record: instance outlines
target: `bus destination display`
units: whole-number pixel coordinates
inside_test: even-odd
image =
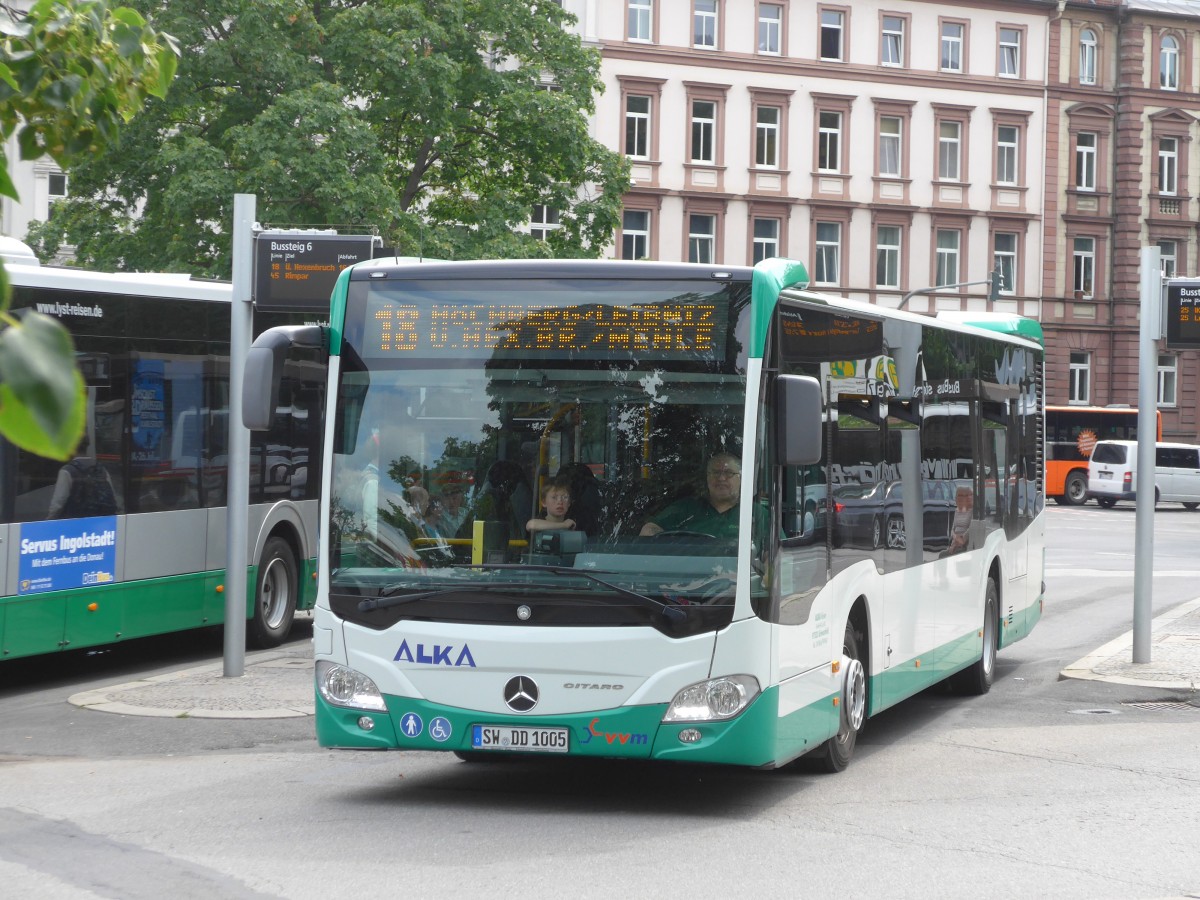
[[[609,359],[627,354],[643,360],[695,359],[704,361],[725,357],[728,305],[712,300],[664,301],[641,304],[596,304],[564,306],[436,299],[420,306],[376,297],[369,301],[363,355],[376,358],[410,354],[423,357],[447,354],[470,358],[515,356],[554,359]]]
[[[1167,346],[1172,349],[1200,349],[1200,279],[1168,279],[1166,314],[1166,338]]]

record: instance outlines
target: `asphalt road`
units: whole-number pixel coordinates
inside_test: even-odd
[[[446,755],[335,752],[317,749],[308,719],[241,721],[131,718],[77,709],[64,702],[70,693],[220,657],[220,636],[152,642],[132,650],[0,666],[0,894],[17,897],[334,898],[397,893],[415,897],[787,896],[1144,898],[1200,895],[1200,710],[1151,689],[1058,679],[1060,669],[1131,627],[1133,512],[1050,507],[1046,613],[1032,636],[1000,653],[997,682],[988,696],[964,699],[929,690],[868,722],[850,769],[837,776],[662,765],[544,760],[466,764]],[[1162,508],[1155,532],[1155,612],[1200,594],[1200,514]]]

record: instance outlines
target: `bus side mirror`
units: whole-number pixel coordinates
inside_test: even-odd
[[[242,421],[246,428],[257,431],[269,430],[278,400],[283,372],[288,353],[293,347],[326,348],[325,327],[316,325],[302,326],[277,326],[264,332],[255,340],[246,357],[242,389]]]
[[[823,417],[821,387],[818,380],[810,376],[780,375],[776,380],[775,398],[776,444],[777,463],[784,466],[798,466],[815,464],[821,460],[823,443],[822,429]]]

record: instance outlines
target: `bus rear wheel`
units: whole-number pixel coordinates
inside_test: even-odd
[[[1068,505],[1083,505],[1087,499],[1087,474],[1078,470],[1073,470],[1067,476],[1062,497],[1063,502]]]
[[[278,646],[285,640],[291,629],[297,604],[299,583],[297,564],[290,545],[280,537],[270,537],[266,543],[259,564],[253,613],[248,622],[247,634],[250,645],[260,649]]]
[[[988,693],[993,683],[998,646],[998,617],[997,613],[999,602],[998,588],[994,579],[989,577],[986,585],[984,615],[982,626],[982,650],[980,659],[970,666],[952,677],[951,686],[955,692],[966,695],[980,695]]]
[[[866,702],[866,678],[858,647],[858,637],[851,622],[847,622],[844,636],[842,656],[842,687],[839,706],[839,728],[837,734],[822,744],[811,753],[811,761],[817,770],[832,774],[842,771],[848,766],[853,754],[858,734],[865,720]]]

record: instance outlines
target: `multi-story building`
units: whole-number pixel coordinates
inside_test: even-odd
[[[1164,276],[1200,275],[1197,224],[1200,212],[1200,147],[1193,145],[1200,102],[1200,3],[1193,0],[1088,0],[1060,4],[1050,22],[1047,120],[1052,124],[1048,137],[1042,321],[1047,333],[1047,395],[1060,403],[1137,404],[1140,303],[1139,254],[1143,246],[1158,246]],[[1200,428],[1196,414],[1198,363],[1194,352],[1177,353],[1162,348],[1156,358],[1158,402],[1166,438],[1195,440]]]

